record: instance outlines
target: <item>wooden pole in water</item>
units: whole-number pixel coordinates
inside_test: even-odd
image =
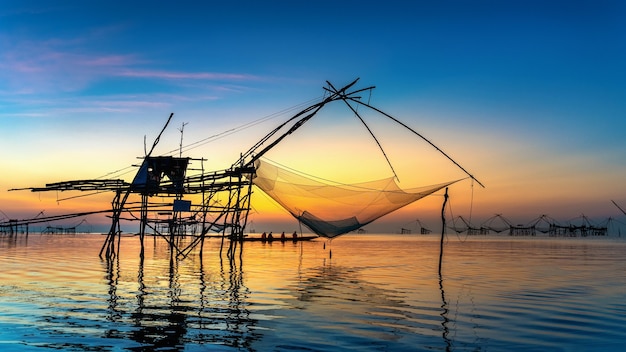
[[[444,238],[446,225],[445,212],[445,208],[448,198],[448,187],[446,187],[444,197],[444,201],[442,207],[441,213],[442,223],[442,230],[440,242],[440,246],[439,267],[439,273],[441,274],[442,263],[443,251]]]
[[[141,199],[142,200],[140,214],[141,212],[140,219],[140,231],[139,235],[141,248],[140,249],[140,257],[143,261],[144,255],[144,240],[146,229],[147,222],[148,202],[148,194],[142,194]]]

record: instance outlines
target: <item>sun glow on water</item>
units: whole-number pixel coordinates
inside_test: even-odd
[[[0,322],[12,328],[0,330],[0,341],[8,348],[39,346],[85,349],[112,348],[165,348],[184,346],[188,349],[224,348],[266,350],[279,346],[292,349],[366,348],[396,350],[419,347],[433,349],[458,346],[519,351],[534,349],[614,347],[624,341],[623,331],[614,327],[624,325],[624,315],[619,314],[622,296],[625,242],[616,239],[566,238],[522,238],[483,236],[460,240],[450,236],[445,243],[442,273],[438,273],[439,235],[348,235],[331,241],[244,243],[235,259],[220,258],[220,239],[207,239],[202,259],[196,251],[185,259],[172,259],[164,239],[148,237],[145,241],[145,258],[139,258],[139,237],[123,237],[118,258],[102,261],[97,255],[105,236],[89,235],[35,235],[1,238],[0,277]]]

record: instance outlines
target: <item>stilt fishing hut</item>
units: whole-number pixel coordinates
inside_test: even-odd
[[[62,219],[99,213],[110,213],[111,223],[106,239],[100,252],[100,256],[115,257],[119,248],[122,221],[139,221],[138,235],[141,242],[141,255],[143,255],[143,243],[148,230],[154,235],[165,239],[176,254],[186,256],[197,244],[202,244],[209,231],[221,232],[223,236],[228,236],[232,239],[241,239],[246,224],[250,206],[254,168],[235,165],[225,170],[205,172],[202,159],[167,156],[152,156],[152,152],[173,116],[171,114],[149,152],[145,156],[132,182],[115,179],[77,180],[46,184],[45,187],[25,188],[34,192],[54,191],[113,192],[112,208],[109,210],[68,214],[61,216],[22,220],[19,224],[24,224]],[[189,167],[192,162],[200,162],[200,174],[188,175]],[[184,236],[192,236],[193,240],[184,247],[180,246],[179,239]],[[200,195],[200,201],[195,204],[185,198],[191,195]],[[128,202],[132,194],[139,196],[140,201]],[[227,200],[223,206],[218,198]],[[150,217],[149,213],[165,217]]]

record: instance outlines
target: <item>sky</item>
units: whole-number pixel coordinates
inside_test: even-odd
[[[544,214],[563,223],[584,216],[599,222],[611,217],[626,224],[626,218],[610,200],[626,206],[626,4],[621,1],[265,1],[48,1],[0,0],[0,218],[32,218],[40,212],[50,215],[83,209],[107,209],[113,195],[107,194],[64,200],[76,194],[33,193],[8,189],[40,186],[52,182],[114,176],[131,180],[137,165],[171,113],[175,115],[154,153],[174,153],[184,141],[186,156],[206,159],[205,168],[226,168],[259,139],[307,103],[323,96],[327,80],[339,88],[359,78],[356,88],[377,87],[361,98],[421,133],[481,181],[485,188],[466,179],[451,186],[449,216],[462,216],[477,225],[498,213],[516,223],[526,223]],[[392,175],[384,157],[361,123],[345,108],[332,108],[280,144],[267,158],[305,172],[347,182],[363,181]],[[467,176],[431,147],[389,120],[366,115],[397,173],[400,186],[408,188],[462,178]],[[436,228],[443,197],[441,192],[372,223],[373,230],[393,232],[418,220]],[[255,194],[253,220],[259,229],[293,219],[263,196]]]

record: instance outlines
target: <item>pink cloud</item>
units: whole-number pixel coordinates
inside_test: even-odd
[[[254,80],[258,78],[251,75],[226,73],[204,72],[175,72],[167,71],[135,70],[129,70],[131,69],[118,72],[118,76],[148,78],[181,80],[183,79],[202,80]]]
[[[138,62],[133,55],[106,55],[108,56],[94,57],[86,57],[82,59],[80,63],[86,66],[109,67],[127,66],[130,65],[137,64]]]
[[[155,64],[134,54],[106,53],[102,54],[85,51],[82,47],[84,43],[93,42],[94,38],[105,36],[112,31],[119,31],[121,27],[113,27],[89,32],[82,36],[70,38],[49,38],[41,41],[19,40],[0,34],[0,42],[5,48],[0,54],[0,90],[9,92],[31,92],[31,94],[56,92],[78,92],[101,81],[113,78],[131,78],[149,81],[158,80],[170,82],[180,87],[192,84],[196,90],[204,88],[213,91],[233,89],[233,87],[198,87],[197,84],[212,84],[216,82],[238,83],[259,80],[258,76],[241,73],[229,73],[198,71],[193,72],[162,70],[164,69],[145,69]]]
[[[259,80],[257,76],[235,73],[205,72],[189,72],[139,69],[134,66],[147,63],[142,61],[134,55],[100,55],[79,54],[68,51],[52,50],[48,48],[39,46],[34,43],[30,43],[4,53],[0,57],[0,75],[5,76],[5,82],[11,83],[13,90],[20,90],[26,87],[37,87],[37,90],[47,90],[52,89],[64,91],[80,90],[93,82],[109,77],[118,77],[137,78],[149,80],[188,81],[244,81]]]

